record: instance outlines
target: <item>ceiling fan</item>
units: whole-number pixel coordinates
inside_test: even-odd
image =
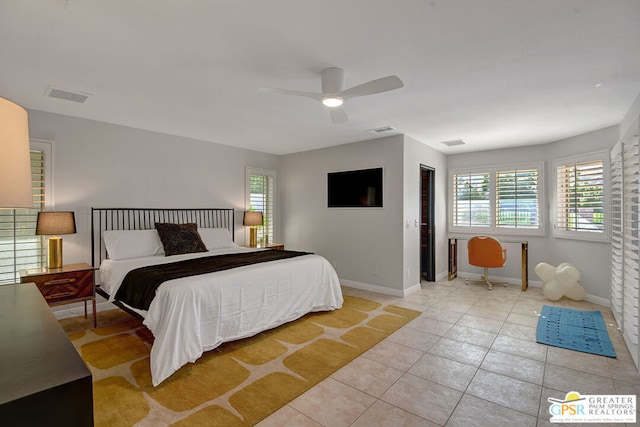
[[[402,81],[398,77],[394,75],[381,78],[358,85],[348,89],[343,90],[344,74],[343,69],[333,67],[325,68],[321,73],[321,83],[322,93],[317,93],[275,88],[267,87],[260,87],[259,90],[288,95],[293,95],[307,97],[319,101],[328,108],[332,122],[337,123],[342,123],[348,120],[346,112],[344,111],[343,104],[347,99],[375,94],[389,91],[401,88],[404,86]]]

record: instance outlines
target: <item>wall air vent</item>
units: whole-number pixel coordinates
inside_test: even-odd
[[[79,103],[85,103],[89,97],[93,96],[92,95],[75,91],[49,86],[46,92],[46,96],[53,98],[65,100],[74,102]]]
[[[394,131],[395,129],[394,127],[390,126],[386,126],[377,128],[373,129],[370,129],[365,132],[381,133],[385,132]]]
[[[461,139],[457,140],[443,141],[441,143],[445,145],[450,147],[455,146],[465,145],[466,143]]]

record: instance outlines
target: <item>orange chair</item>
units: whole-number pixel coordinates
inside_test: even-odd
[[[468,260],[470,265],[484,267],[484,275],[480,279],[488,285],[490,291],[492,288],[492,284],[488,278],[488,268],[499,268],[504,266],[506,262],[506,249],[503,248],[498,240],[489,236],[475,236],[468,241]],[[505,287],[508,283],[502,282]],[[464,281],[468,284],[469,280]]]

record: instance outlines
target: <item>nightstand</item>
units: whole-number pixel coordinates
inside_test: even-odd
[[[91,300],[93,304],[94,327],[97,327],[96,299],[94,273],[95,269],[86,263],[73,264],[54,269],[42,268],[23,270],[20,271],[21,283],[27,283],[32,282],[36,284],[40,292],[49,306],[54,306],[84,301],[85,309],[85,318],[87,318],[87,301]]]

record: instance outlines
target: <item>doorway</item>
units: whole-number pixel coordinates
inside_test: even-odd
[[[434,220],[435,184],[435,169],[424,165],[420,165],[420,249],[421,279],[428,281],[435,281],[435,224]]]

